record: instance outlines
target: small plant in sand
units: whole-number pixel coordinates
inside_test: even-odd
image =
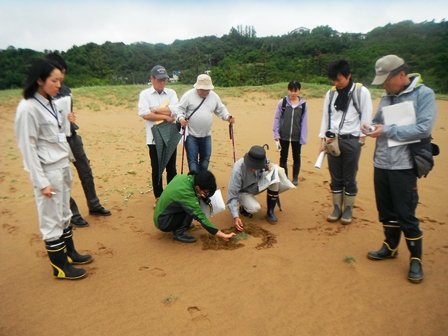
[[[351,256],[344,256],[346,257],[342,260],[351,266],[354,267],[354,264],[352,263],[356,262],[356,261],[355,257]]]
[[[249,235],[245,232],[240,232],[236,234],[237,235],[233,237],[232,240],[236,242],[242,239],[248,239],[249,237]]]
[[[168,295],[166,295],[163,301],[164,304],[167,305],[172,305],[178,298],[177,296],[170,294]]]

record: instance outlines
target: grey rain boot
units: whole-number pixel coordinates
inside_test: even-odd
[[[405,237],[408,248],[411,254],[410,261],[410,269],[408,275],[408,280],[413,283],[419,283],[423,280],[424,276],[422,265],[422,237],[416,238],[409,238]]]
[[[78,264],[87,264],[92,262],[93,261],[93,257],[92,256],[88,254],[84,255],[79,254],[76,250],[74,245],[73,236],[73,232],[71,226],[63,231],[63,235],[61,237],[64,241],[66,245],[67,251],[67,255],[69,263],[77,265]]]
[[[398,254],[398,246],[400,241],[401,235],[401,229],[398,225],[394,225],[389,223],[383,223],[383,227],[386,239],[384,241],[382,246],[379,251],[374,251],[368,252],[367,257],[372,260],[380,260],[392,258],[396,258]]]
[[[63,239],[59,239],[55,241],[46,241],[46,247],[50,262],[53,268],[53,272],[55,277],[59,279],[63,279],[74,280],[84,278],[87,274],[85,269],[73,267],[68,261],[66,250],[66,246]]]
[[[339,192],[334,192],[332,193],[333,197],[334,210],[333,211],[329,216],[328,214],[327,221],[330,222],[334,222],[338,221],[342,214],[342,191],[337,191]]]
[[[275,206],[277,205],[278,201],[278,191],[272,191],[268,189],[267,192],[267,205],[268,209],[266,219],[267,217],[267,221],[271,224],[276,224],[278,221],[274,213]]]
[[[292,181],[293,185],[297,186],[299,182],[298,179],[299,174],[300,170],[300,165],[296,164],[294,164],[293,167],[293,179]]]
[[[350,224],[352,221],[352,213],[354,204],[356,199],[356,195],[348,195],[344,192],[344,201],[343,199],[344,205],[344,211],[341,218],[341,223],[344,225]]]

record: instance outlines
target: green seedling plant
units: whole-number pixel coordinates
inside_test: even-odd
[[[164,304],[169,306],[173,304],[178,298],[177,296],[170,294],[168,295],[166,295],[163,301]]]
[[[347,263],[352,267],[354,267],[354,264],[352,263],[356,262],[356,261],[355,257],[351,256],[344,256],[346,257],[342,260]]]

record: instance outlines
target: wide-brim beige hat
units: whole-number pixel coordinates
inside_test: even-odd
[[[207,90],[211,90],[214,88],[211,77],[205,74],[202,74],[197,77],[197,80],[194,86],[197,89]]]

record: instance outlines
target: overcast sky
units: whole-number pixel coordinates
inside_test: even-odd
[[[0,50],[11,46],[41,51],[45,49],[66,51],[74,45],[80,46],[91,42],[102,44],[107,41],[129,44],[141,41],[152,43],[171,44],[175,39],[184,40],[202,36],[214,35],[220,37],[239,25],[254,27],[258,37],[271,36],[279,36],[301,26],[311,29],[325,24],[340,32],[366,33],[377,27],[406,20],[412,20],[416,23],[434,20],[438,23],[448,15],[448,0],[442,0],[345,0],[271,1],[259,0],[255,1],[233,0],[210,1],[194,0],[151,1],[137,0],[0,0]]]

